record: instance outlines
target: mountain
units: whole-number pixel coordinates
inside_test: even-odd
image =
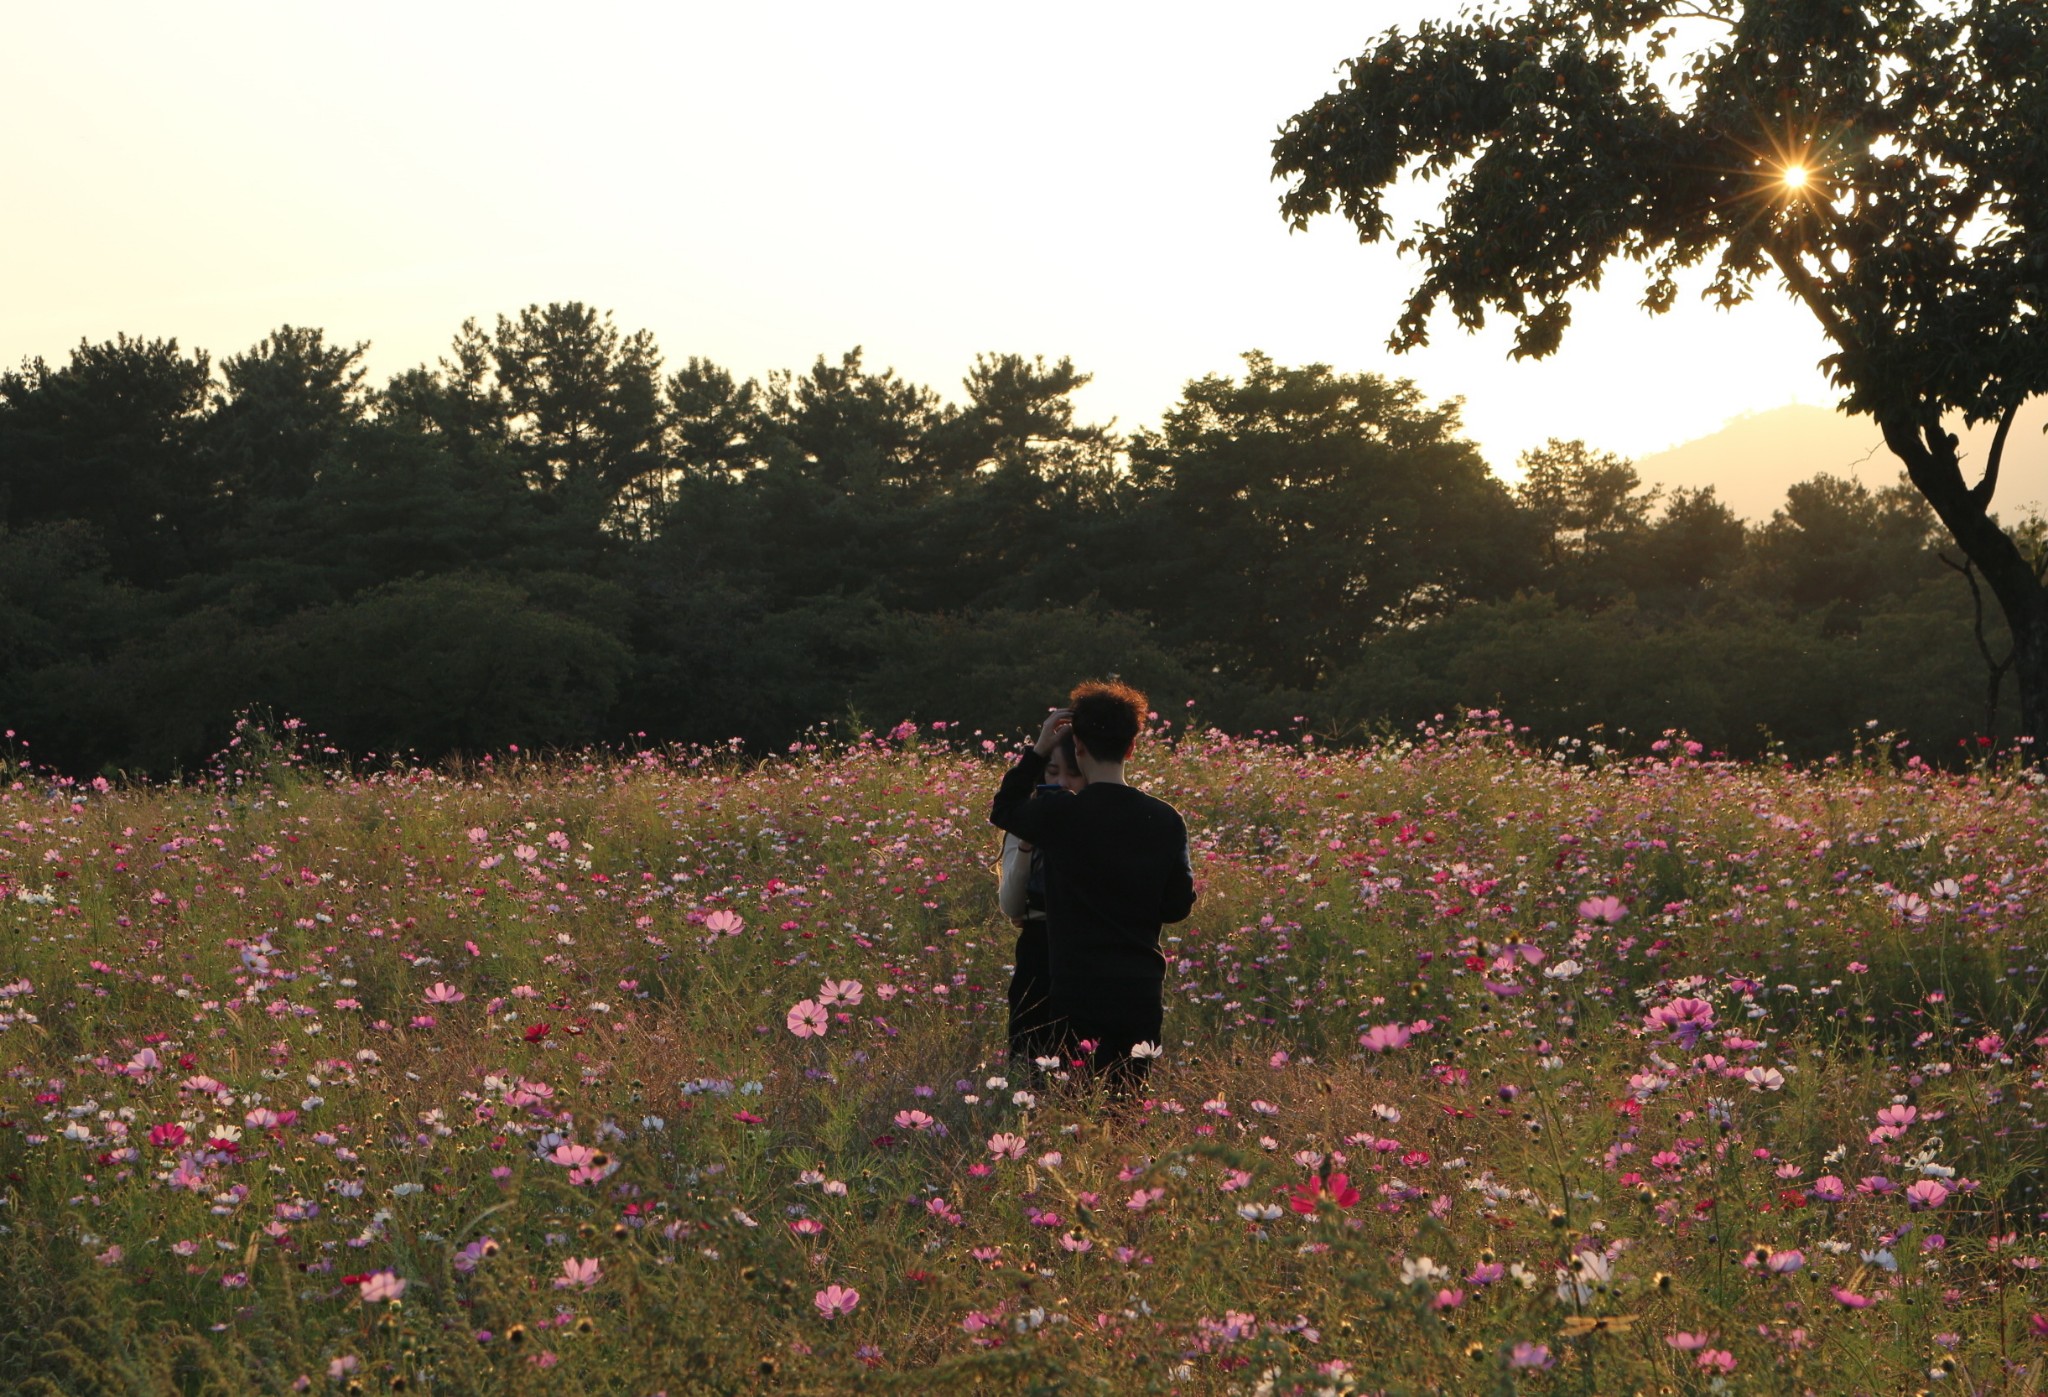
[[[1783,502],[1787,485],[1823,473],[1852,476],[1875,490],[1896,481],[1902,467],[1884,446],[1880,432],[1867,418],[1852,418],[1831,409],[1807,405],[1791,405],[1736,417],[1712,434],[1635,460],[1642,480],[1668,488],[1714,486],[1719,499],[1748,520],[1765,521]],[[2009,434],[1994,506],[2009,519],[2027,513],[2048,513],[2048,404],[2037,402],[2023,410]],[[1965,477],[1974,480],[1988,454],[1994,428],[1986,425],[1961,432]]]

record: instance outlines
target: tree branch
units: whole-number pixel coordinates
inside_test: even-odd
[[[2003,452],[2010,431],[2024,398],[2009,405],[2001,418],[1992,442],[1984,474],[1980,481],[1972,490],[1972,497],[1982,506],[1988,506],[1996,489]]]
[[[1936,555],[1942,563],[1961,574],[1969,586],[1973,604],[1973,626],[1976,645],[1987,668],[1986,708],[1984,736],[1991,736],[1995,730],[2000,691],[2003,678],[2014,663],[2017,652],[2016,644],[2010,647],[2004,660],[1994,660],[1984,632],[1984,606],[1973,560],[1967,557],[1960,565],[1940,551]]]
[[[1822,324],[1823,328],[1833,342],[1846,351],[1852,347],[1848,338],[1848,327],[1840,313],[1826,298],[1822,286],[1793,254],[1774,244],[1770,248],[1770,256],[1793,291]]]

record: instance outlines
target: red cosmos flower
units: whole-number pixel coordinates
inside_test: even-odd
[[[537,1043],[549,1035],[551,1031],[551,1025],[545,1022],[541,1022],[530,1027],[525,1031],[524,1038],[527,1043]]]
[[[157,1125],[151,1129],[149,1136],[151,1144],[161,1149],[173,1149],[184,1143],[187,1138],[187,1131],[181,1123],[172,1122]]]
[[[1315,1177],[1307,1184],[1292,1190],[1289,1207],[1296,1213],[1304,1215],[1314,1212],[1320,1200],[1326,1199],[1337,1208],[1346,1209],[1357,1203],[1360,1196],[1358,1189],[1352,1185],[1346,1174],[1332,1174],[1326,1179]]]

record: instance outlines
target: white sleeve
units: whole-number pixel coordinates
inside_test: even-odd
[[[1028,884],[1032,855],[1015,835],[1005,834],[999,876],[999,901],[1003,914],[1013,921],[1024,921],[1028,908]]]

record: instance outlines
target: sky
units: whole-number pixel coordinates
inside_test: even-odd
[[[1835,400],[1815,364],[1826,348],[1808,316],[1774,292],[1733,313],[1687,300],[1663,318],[1641,313],[1633,268],[1580,302],[1563,351],[1541,363],[1511,362],[1504,326],[1469,336],[1445,322],[1427,349],[1391,356],[1384,344],[1416,269],[1333,218],[1292,234],[1279,216],[1269,146],[1281,122],[1336,85],[1336,67],[1384,30],[1457,10],[1438,0],[1042,4],[1030,7],[943,4],[459,3],[443,0],[337,5],[84,0],[15,8],[1,50],[0,365],[128,332],[232,354],[287,322],[368,343],[375,378],[439,358],[462,320],[577,299],[652,331],[671,363],[699,355],[751,377],[850,349],[954,398],[979,351],[1069,356],[1095,379],[1077,400],[1085,420],[1154,424],[1191,377],[1236,371],[1243,351],[1411,378],[1433,399],[1463,397],[1467,430],[1498,470],[1552,435],[1641,456],[1708,434],[1742,413]]]

